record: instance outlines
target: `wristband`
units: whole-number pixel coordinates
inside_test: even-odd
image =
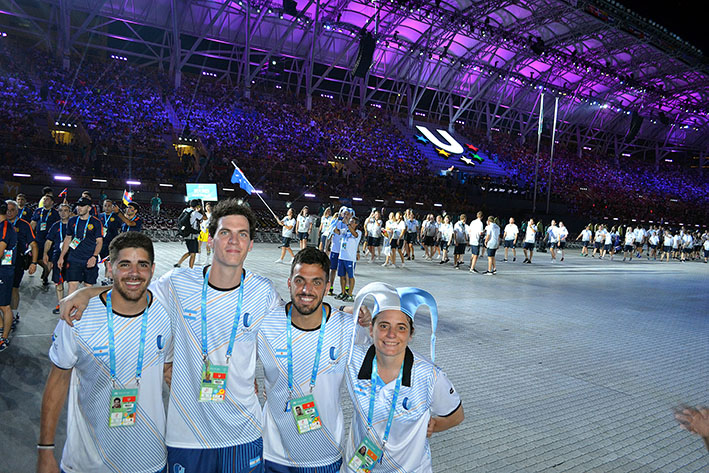
[[[40,450],[51,450],[55,449],[55,445],[53,444],[37,444],[37,449]]]

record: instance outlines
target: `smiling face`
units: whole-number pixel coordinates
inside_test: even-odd
[[[296,264],[288,281],[288,285],[292,302],[295,310],[301,315],[310,315],[317,311],[321,305],[328,288],[328,275],[320,265],[316,264]]]
[[[107,266],[109,274],[111,272],[114,282],[114,288],[123,299],[132,302],[138,302],[145,294],[152,278],[155,267],[150,261],[149,253],[144,248],[124,248],[118,252],[118,257],[115,262],[109,261]]]
[[[370,329],[370,335],[372,336],[377,356],[383,356],[394,357],[402,354],[412,338],[411,321],[409,317],[399,310],[386,310],[377,314]]]
[[[250,237],[250,231],[248,219],[242,215],[229,215],[219,219],[216,231],[213,238],[212,243],[214,251],[214,256],[213,263],[215,267],[220,266],[236,268],[243,266],[243,263],[253,246],[253,242]]]

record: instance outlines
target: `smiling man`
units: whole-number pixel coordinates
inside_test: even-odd
[[[155,269],[153,244],[150,238],[140,233],[125,233],[115,238],[110,246],[110,262],[108,268],[115,282],[112,290],[102,289],[101,294],[91,299],[81,319],[72,327],[61,320],[56,327],[49,356],[53,364],[46,385],[42,403],[37,472],[59,472],[59,466],[54,455],[54,442],[56,427],[69,390],[69,400],[66,441],[61,459],[61,470],[67,472],[131,471],[162,472],[166,466],[165,418],[162,394],[164,369],[170,370],[172,340],[170,320],[162,305],[157,302],[148,288]]]
[[[263,364],[265,373],[266,402],[263,408],[264,451],[266,472],[279,473],[338,473],[341,467],[344,424],[340,393],[350,348],[350,341],[355,322],[353,316],[322,302],[329,286],[328,277],[330,262],[325,253],[312,247],[307,247],[295,255],[288,280],[291,302],[269,313],[261,326],[258,337],[258,355]],[[364,318],[360,323],[368,325]]]

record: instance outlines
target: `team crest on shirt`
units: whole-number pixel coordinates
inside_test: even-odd
[[[92,223],[91,225],[90,222],[87,227],[89,231],[90,230],[93,230],[94,227]]]
[[[111,222],[115,221],[115,218],[113,217],[111,217],[109,221]]]

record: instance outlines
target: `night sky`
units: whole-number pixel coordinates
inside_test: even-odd
[[[669,31],[678,35],[684,40],[689,42],[703,51],[705,57],[709,55],[709,33],[708,29],[709,17],[707,10],[709,3],[705,0],[701,1],[691,0],[668,0],[661,2],[650,0],[617,0],[622,4],[641,15],[654,21],[666,27]]]

